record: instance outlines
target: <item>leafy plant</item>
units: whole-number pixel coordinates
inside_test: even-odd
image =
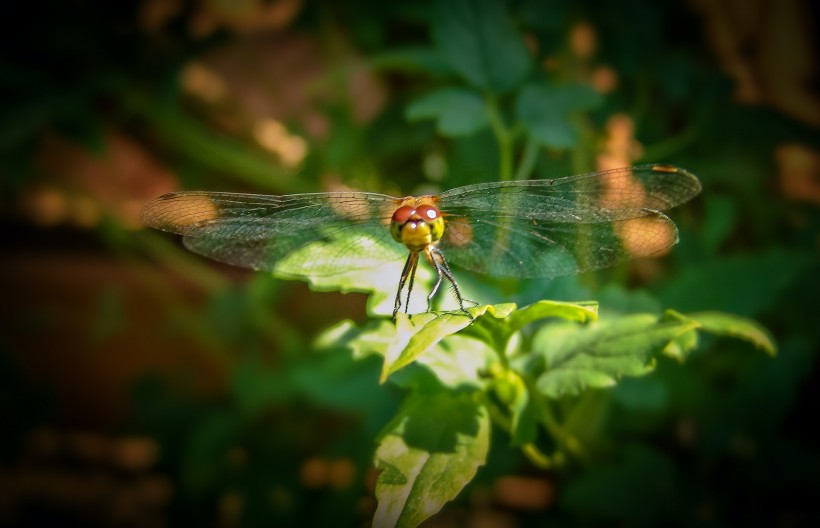
[[[700,334],[727,335],[745,340],[773,355],[776,347],[765,329],[748,319],[718,312],[679,313],[669,309],[661,315],[641,313],[599,319],[597,302],[574,303],[542,300],[520,308],[513,304],[482,305],[468,309],[474,321],[458,312],[399,315],[395,325],[385,320],[359,327],[346,321],[328,331],[323,341],[348,348],[358,360],[378,355],[382,360],[381,381],[395,384],[407,391],[402,407],[379,436],[374,465],[381,471],[375,488],[379,504],[373,526],[415,527],[457,496],[487,459],[492,427],[508,432],[510,445],[520,449],[535,466],[546,469],[558,467],[573,458],[585,458],[585,449],[566,401],[590,389],[615,386],[624,376],[642,376],[652,372],[660,355],[684,361],[697,346]],[[491,130],[498,145],[501,181],[529,176],[543,147],[558,150],[577,146],[586,126],[581,113],[601,105],[601,96],[587,85],[561,82],[536,71],[533,55],[524,44],[524,37],[500,1],[457,0],[437,2],[432,18],[433,48],[396,50],[376,61],[384,67],[401,66],[451,80],[408,104],[405,116],[410,120],[434,119],[438,133],[451,139]],[[380,291],[381,307],[371,303],[371,313],[383,312],[388,298],[383,285],[358,275],[353,282],[316,278],[313,285],[325,289]]]
[[[458,313],[426,313],[410,317],[400,314],[395,325],[387,321],[359,328],[346,321],[330,331],[335,346],[346,345],[359,360],[374,355],[383,357],[382,381],[394,383],[408,391],[401,409],[379,437],[375,466],[381,470],[376,488],[379,505],[373,526],[415,526],[436,512],[468,483],[488,457],[490,427],[499,427],[509,434],[511,446],[520,448],[533,464],[544,469],[559,465],[569,456],[583,456],[583,449],[571,424],[563,420],[573,412],[571,408],[558,415],[554,404],[564,397],[577,395],[588,389],[614,386],[624,376],[642,376],[653,371],[656,356],[666,355],[683,361],[697,345],[700,332],[739,337],[774,355],[775,347],[765,330],[749,319],[718,313],[696,313],[685,315],[669,310],[660,317],[650,314],[636,314],[598,321],[598,303],[573,303],[543,301],[521,308],[511,304],[482,306],[469,309],[476,322]],[[546,435],[557,445],[553,453],[544,453],[537,441]],[[546,322],[526,339],[521,338],[522,332]]]

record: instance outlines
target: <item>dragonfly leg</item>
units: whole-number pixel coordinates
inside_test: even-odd
[[[430,246],[426,251],[428,258],[436,269],[439,279],[434,289],[434,294],[443,278],[447,279],[451,284],[461,311],[465,313],[472,321],[474,318],[464,307],[464,301],[475,302],[469,299],[464,299],[461,293],[460,289],[444,256],[435,246]],[[428,296],[428,302],[431,299]]]
[[[432,300],[440,286],[443,280],[443,276],[441,271],[436,265],[436,269],[438,278],[435,284],[427,297],[427,311],[432,313]]]
[[[397,291],[392,318],[394,321],[397,314],[401,307],[401,297],[402,291],[407,283],[408,278],[410,278],[410,282],[408,290],[408,305],[409,303],[409,294],[411,289],[412,291],[413,279],[418,261],[418,252],[411,252],[408,257],[404,266]],[[407,310],[407,306],[405,306],[405,313]]]
[[[409,309],[410,297],[413,288],[415,275],[417,270],[418,264],[418,252],[412,252],[412,259],[411,268],[409,271],[409,280],[405,305],[405,314],[407,314]]]

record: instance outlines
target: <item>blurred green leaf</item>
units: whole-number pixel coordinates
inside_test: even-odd
[[[775,248],[764,253],[729,256],[682,269],[680,273],[668,282],[660,297],[665,306],[674,306],[678,311],[714,310],[732,313],[742,316],[755,316],[773,305],[777,299],[814,261],[813,255],[801,252],[790,252]]]
[[[484,102],[478,94],[467,89],[453,88],[444,88],[433,92],[410,104],[407,108],[405,114],[408,120],[415,121],[428,118],[436,120],[438,132],[442,135],[450,137],[471,135],[487,127],[489,123],[488,116]]]
[[[373,522],[373,527],[416,527],[423,521],[438,512],[447,501],[452,500],[473,477],[479,466],[484,464],[489,447],[490,422],[486,410],[475,402],[470,393],[443,391],[433,395],[414,395],[409,397],[398,415],[382,434],[375,456],[375,466],[381,471],[376,484],[377,509]]]
[[[691,330],[683,333],[670,341],[664,349],[663,351],[664,355],[675,359],[682,363],[697,347],[699,342],[699,337],[696,330]]]
[[[508,370],[503,381],[509,385],[509,389],[513,394],[513,398],[509,405],[511,417],[510,445],[515,446],[521,446],[535,441],[537,434],[538,417],[536,408],[528,388],[518,373],[512,370]]]
[[[277,403],[281,403],[293,393],[293,384],[291,378],[279,369],[275,369],[256,358],[248,358],[239,362],[233,370],[231,378],[231,392],[240,411],[246,415],[262,412],[263,409]]]
[[[704,198],[705,216],[698,239],[708,255],[715,254],[730,234],[737,221],[738,212],[737,203],[727,196],[713,193]]]
[[[714,334],[739,338],[749,342],[772,356],[776,355],[777,347],[769,332],[760,324],[752,320],[732,314],[717,312],[686,313],[686,317],[698,322],[702,331]]]
[[[668,386],[655,376],[636,378],[624,378],[611,392],[612,400],[630,411],[643,412],[659,412],[665,409],[668,403]]]
[[[227,409],[210,413],[204,420],[197,424],[196,430],[191,434],[185,453],[182,470],[183,486],[195,493],[201,493],[213,487],[216,482],[221,478],[227,462],[227,453],[239,436],[241,428],[241,417]]]
[[[473,87],[498,93],[507,92],[522,82],[532,69],[532,58],[524,43],[523,36],[513,24],[502,0],[439,0],[433,12],[432,33],[435,44],[456,71]]]
[[[554,148],[569,148],[577,142],[578,133],[570,118],[571,114],[577,111],[593,109],[602,103],[602,97],[590,87],[585,85],[569,86],[557,86],[540,83],[530,83],[523,87],[516,100],[515,112],[518,120],[525,126],[528,133],[542,145]]]
[[[554,398],[567,394],[577,394],[587,387],[605,387],[614,385],[621,376],[629,375],[634,376],[645,374],[653,369],[652,357],[661,351],[671,340],[698,326],[695,321],[663,321],[650,314],[640,314],[594,323],[585,328],[575,323],[558,323],[546,326],[535,335],[532,348],[541,355],[545,363],[545,370],[537,379],[537,388],[547,396]]]

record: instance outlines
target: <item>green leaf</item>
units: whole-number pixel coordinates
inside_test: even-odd
[[[768,331],[760,324],[752,320],[736,315],[720,312],[699,312],[687,314],[686,317],[698,322],[702,331],[718,335],[740,338],[749,342],[772,356],[777,355],[777,346]]]
[[[490,363],[496,359],[494,351],[487,343],[458,334],[448,336],[435,346],[431,347],[417,358],[416,363],[425,368],[435,375],[439,383],[447,387],[455,389],[467,387],[478,388],[483,386],[483,381],[479,376],[479,371],[487,368]]]
[[[527,386],[519,374],[512,370],[508,370],[504,380],[499,380],[507,385],[507,389],[514,396],[508,405],[511,413],[511,429],[510,433],[512,446],[521,446],[532,442],[536,439],[538,418],[534,402]]]
[[[601,103],[601,96],[590,87],[582,85],[570,86],[555,86],[538,83],[530,83],[521,90],[516,101],[516,113],[518,120],[522,122],[531,136],[544,146],[556,148],[569,148],[577,142],[577,130],[570,118],[573,112],[592,109]]]
[[[310,244],[289,254],[277,264],[273,275],[280,278],[306,280],[313,291],[361,292],[374,294],[368,299],[368,312],[372,315],[392,315],[395,293],[408,251],[402,245],[384,241],[379,238],[355,229],[329,230],[325,240]],[[419,266],[414,283],[421,285],[430,283],[433,273],[430,268]],[[426,298],[421,302],[419,297],[414,297],[410,308],[426,307]],[[416,288],[420,293],[423,288]]]
[[[511,337],[525,326],[539,320],[555,317],[581,322],[585,322],[597,318],[598,305],[595,301],[577,303],[542,300],[517,310],[512,309],[503,317],[497,311],[495,318],[482,318],[462,332],[463,335],[474,336],[490,344],[497,349],[506,349],[507,344]]]
[[[399,313],[396,322],[396,338],[387,351],[381,377],[382,383],[392,374],[413,362],[420,355],[446,337],[459,331],[470,325],[473,321],[463,312],[456,311],[440,313],[425,313],[409,316]],[[505,317],[515,306],[510,304],[476,306],[467,310],[475,319],[487,315],[499,318]]]
[[[389,347],[396,337],[396,327],[390,321],[382,319],[368,323],[354,333],[344,334],[351,337],[349,340],[338,342],[350,349],[355,359],[359,360],[373,355],[384,356]]]
[[[699,341],[699,337],[696,330],[692,330],[682,334],[670,341],[663,351],[663,354],[676,360],[682,362],[697,348]]]
[[[432,33],[435,44],[456,72],[475,88],[501,93],[507,92],[522,82],[532,69],[532,58],[524,43],[523,36],[514,25],[501,0],[439,0],[434,11]]]
[[[513,312],[506,320],[508,328],[512,331],[517,331],[529,324],[538,320],[555,317],[577,322],[584,323],[597,319],[598,313],[598,303],[594,301],[589,301],[576,303],[572,302],[541,300]]]
[[[630,375],[634,376],[646,374],[654,368],[652,357],[661,351],[675,338],[698,327],[698,322],[686,319],[659,320],[651,314],[639,314],[605,321],[601,321],[584,327],[573,323],[562,323],[546,326],[534,337],[533,348],[543,356],[546,370],[537,379],[537,388],[547,396],[555,398],[567,394],[577,394],[587,387],[605,387],[614,385],[621,376]]]
[[[488,116],[484,102],[477,93],[465,89],[451,88],[444,88],[431,93],[409,105],[406,110],[405,115],[407,119],[413,121],[430,118],[437,120],[437,130],[441,135],[451,137],[471,135],[487,127],[489,123]]]
[[[375,492],[379,503],[373,522],[373,527],[415,527],[439,511],[445,503],[453,499],[474,476],[479,466],[484,464],[488,452],[490,423],[486,409],[476,403],[468,392],[443,391],[433,395],[423,396],[416,394],[410,397],[399,414],[383,432],[375,457],[375,465],[380,471]]]

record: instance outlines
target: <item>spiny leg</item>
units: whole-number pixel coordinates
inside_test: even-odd
[[[434,263],[434,267],[436,270],[438,278],[435,284],[427,297],[427,311],[432,313],[432,300],[440,286],[442,282],[443,278],[442,273],[438,266],[437,267]]]
[[[397,291],[392,318],[394,321],[401,306],[401,293],[407,281],[411,267],[417,266],[418,258],[418,252],[411,252],[408,256],[403,269]]]
[[[464,307],[464,299],[446,260],[441,252],[434,246],[430,246],[426,251],[426,255],[436,269],[439,279],[434,290],[437,288],[443,277],[447,279],[452,286],[458,302],[461,311],[465,313],[472,321],[474,318]],[[468,299],[467,302],[475,302]],[[428,296],[428,303],[430,299]]]
[[[407,315],[409,308],[410,296],[413,288],[415,275],[417,270],[418,264],[418,259],[419,255],[418,252],[414,252],[410,255],[414,255],[413,260],[409,274],[409,281],[405,305],[405,312]]]

